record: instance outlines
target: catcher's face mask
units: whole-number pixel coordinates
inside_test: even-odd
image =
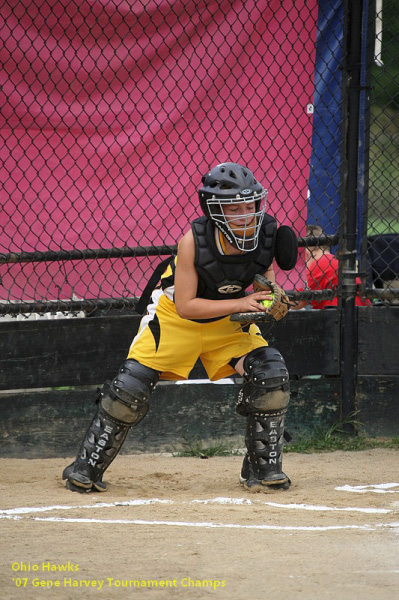
[[[245,191],[233,198],[210,198],[206,200],[210,217],[232,245],[243,251],[250,251],[257,248],[260,229],[265,211],[267,190],[263,189],[261,193],[253,195],[249,189],[251,195],[247,197],[242,197]]]

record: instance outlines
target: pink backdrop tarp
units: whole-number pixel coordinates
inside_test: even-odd
[[[197,189],[207,168],[226,160],[247,164],[269,190],[268,211],[302,235],[305,226],[312,125],[306,106],[312,102],[317,12],[317,0],[268,0],[239,2],[133,1],[7,0],[1,6],[1,53],[0,130],[2,146],[0,190],[2,217],[0,252],[174,244],[198,214]],[[20,299],[71,298],[73,293],[85,298],[133,295],[144,285],[152,259],[132,259],[126,263],[122,260],[29,264],[3,267],[3,298]],[[290,280],[294,284],[304,267],[301,260]]]

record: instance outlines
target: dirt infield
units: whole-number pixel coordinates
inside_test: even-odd
[[[2,599],[150,598],[261,600],[286,598],[290,599],[389,600],[397,598],[399,586],[399,455],[397,451],[376,449],[362,452],[302,455],[286,454],[285,469],[294,480],[290,491],[262,494],[245,494],[237,483],[241,457],[200,459],[149,455],[120,456],[108,470],[107,479],[111,484],[108,493],[82,495],[66,491],[59,476],[67,461],[62,459],[31,460],[1,459],[1,571],[0,586]]]

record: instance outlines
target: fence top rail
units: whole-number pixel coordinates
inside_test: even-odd
[[[162,245],[158,246],[148,246],[100,248],[96,249],[84,249],[80,250],[76,249],[52,251],[53,250],[44,251],[0,253],[0,264],[30,262],[52,262],[57,261],[80,260],[106,259],[119,258],[140,257],[170,255],[177,251],[177,245]]]
[[[131,246],[105,248],[89,249],[90,248],[83,249],[35,251],[29,252],[24,251],[18,252],[0,253],[0,264],[35,262],[48,262],[82,260],[109,259],[120,258],[141,257],[154,256],[171,255],[177,252],[177,245]],[[337,244],[339,240],[337,233],[333,235],[324,235],[318,236],[298,237],[298,247],[321,246],[332,246]]]

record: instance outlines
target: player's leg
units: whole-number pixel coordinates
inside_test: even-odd
[[[159,372],[143,365],[135,360],[128,359],[122,365],[117,376],[111,382],[107,382],[103,387],[98,402],[98,409],[85,435],[74,463],[64,469],[63,478],[67,480],[67,488],[73,491],[86,492],[93,490],[106,491],[106,487],[102,480],[103,474],[121,449],[130,428],[137,425],[146,415],[149,407],[148,402],[149,397],[159,379]]]
[[[100,395],[98,411],[88,429],[75,462],[64,470],[63,476],[67,481],[67,487],[74,491],[105,491],[102,475],[119,452],[130,428],[137,425],[145,416],[149,408],[148,399],[160,377],[178,379],[187,378],[198,356],[199,324],[189,322],[178,317],[173,303],[160,293],[153,293],[154,303],[148,306],[148,314],[142,319],[140,330],[132,342],[127,359],[123,364],[117,377],[109,384],[105,385]]]
[[[227,318],[219,321],[202,325],[202,347],[201,359],[210,379],[215,380],[225,377],[237,372],[244,377],[244,384],[240,394],[237,408],[238,412],[247,417],[246,439],[247,453],[244,461],[241,479],[246,489],[256,491],[272,486],[287,489],[291,480],[282,472],[282,459],[284,428],[284,418],[289,401],[289,375],[281,354],[273,348],[269,348],[259,329],[255,324],[238,326]]]
[[[263,489],[288,489],[291,482],[287,475],[282,471],[282,462],[284,438],[284,418],[289,402],[289,375],[282,356],[278,350],[266,346],[251,351],[242,360],[244,383],[240,393],[236,411],[247,418],[246,436],[245,440],[247,451],[243,464],[240,481],[248,491],[259,491]],[[237,372],[241,371],[239,361],[235,366]]]

